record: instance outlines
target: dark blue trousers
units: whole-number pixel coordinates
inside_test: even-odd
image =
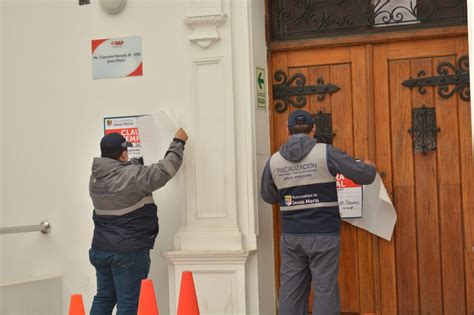
[[[137,315],[138,304],[141,280],[147,278],[150,267],[150,257],[149,250],[144,250],[126,253],[113,253],[94,249],[90,249],[89,254],[90,262],[96,268],[97,286],[97,292],[94,298],[90,314],[93,315],[111,315],[116,304],[117,306],[117,315]]]

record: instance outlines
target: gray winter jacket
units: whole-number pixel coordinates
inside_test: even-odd
[[[339,173],[361,185],[366,185],[372,183],[376,175],[376,171],[375,167],[357,161],[347,154],[331,145],[326,145],[326,153],[327,169],[331,175],[335,177]],[[308,214],[301,211],[293,211],[283,214],[282,221],[286,219],[295,223],[291,228],[286,229],[292,233],[299,230],[301,234],[308,233],[317,233],[321,231],[325,233],[339,232],[340,219],[338,208],[333,209],[311,210],[314,212]],[[304,159],[313,149],[317,145],[317,140],[304,134],[296,134],[291,137],[288,142],[281,147],[279,151],[284,160],[288,161],[288,165],[296,164]],[[261,183],[261,195],[264,201],[273,204],[284,204],[284,190],[279,190],[275,183],[273,178],[269,159],[263,171]],[[337,191],[335,181],[330,184],[334,186],[331,190]],[[300,224],[299,228],[296,223]]]
[[[95,225],[92,248],[114,252],[122,252],[153,248],[154,241],[158,232],[157,208],[152,197],[152,192],[165,185],[176,173],[182,164],[184,144],[178,141],[173,141],[163,159],[157,163],[146,166],[139,164],[137,160],[133,160],[127,163],[108,158],[94,158],[89,186],[90,195],[94,206],[94,212],[93,217]]]

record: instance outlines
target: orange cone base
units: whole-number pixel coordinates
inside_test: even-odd
[[[196,295],[195,288],[193,280],[192,272],[186,271],[182,273],[181,285],[178,305],[177,315],[198,315],[200,314]]]
[[[72,295],[71,296],[69,310],[69,315],[85,315],[85,311],[84,306],[83,299],[81,294],[74,294]]]
[[[139,299],[139,303],[137,315],[159,315],[159,312],[155,296],[155,294],[152,280],[148,279],[144,279],[141,283],[140,295]]]

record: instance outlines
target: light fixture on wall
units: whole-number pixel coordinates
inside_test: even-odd
[[[99,4],[102,9],[107,13],[112,14],[116,14],[120,12],[124,7],[126,2],[126,0],[99,0]],[[85,5],[90,4],[90,0],[79,0],[79,5]]]
[[[99,4],[104,11],[110,14],[114,14],[118,13],[124,8],[126,1],[127,0],[99,0]]]

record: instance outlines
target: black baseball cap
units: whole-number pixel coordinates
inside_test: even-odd
[[[314,120],[310,113],[307,112],[303,110],[296,110],[292,112],[291,112],[288,119],[288,127],[293,127],[296,125],[314,124]]]
[[[105,157],[123,152],[123,151],[127,150],[128,147],[132,147],[134,145],[131,143],[126,141],[126,140],[121,134],[117,133],[111,133],[107,135],[106,135],[102,138],[100,143],[101,155],[103,157]]]

